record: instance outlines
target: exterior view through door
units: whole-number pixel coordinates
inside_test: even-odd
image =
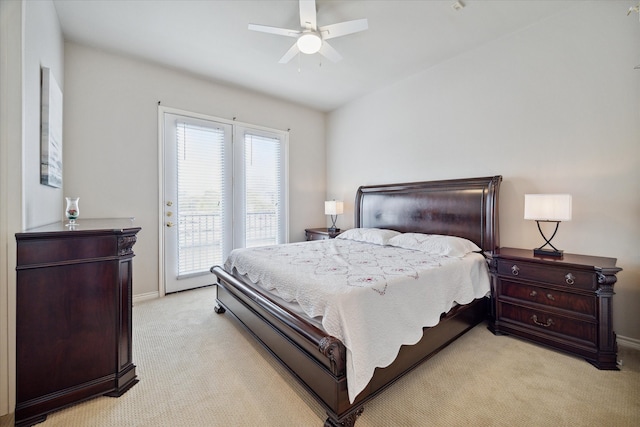
[[[164,195],[162,213],[165,292],[169,293],[213,284],[213,278],[208,270],[214,265],[221,265],[233,248],[252,247],[283,243],[287,241],[287,170],[286,166],[288,134],[283,132],[240,124],[197,114],[161,107],[159,114],[163,131],[164,159],[163,183]]]

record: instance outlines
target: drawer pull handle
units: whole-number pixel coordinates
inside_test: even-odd
[[[573,285],[575,282],[575,276],[571,273],[567,273],[565,276],[565,280],[568,285]]]
[[[537,291],[533,290],[534,291],[531,291],[529,295],[530,297],[534,297],[537,296]]]
[[[544,327],[548,327],[553,325],[554,323],[552,319],[548,317],[546,323],[539,322],[537,317],[536,315],[532,315],[531,320],[537,325]]]
[[[518,276],[519,274],[519,270],[520,270],[518,266],[516,265],[514,265],[511,267],[511,271],[514,276]]]
[[[554,296],[550,293],[546,294],[547,299],[554,301],[555,301],[555,300]]]

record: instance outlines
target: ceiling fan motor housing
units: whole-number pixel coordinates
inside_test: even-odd
[[[296,43],[300,52],[307,54],[313,54],[317,53],[320,49],[322,45],[322,39],[316,32],[310,31],[305,31],[298,39]]]

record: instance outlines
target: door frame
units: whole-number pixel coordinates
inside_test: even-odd
[[[165,271],[165,217],[164,196],[165,198],[164,165],[165,159],[164,152],[165,148],[164,125],[164,113],[181,115],[206,120],[212,120],[233,126],[233,144],[235,141],[235,131],[237,126],[253,129],[271,132],[283,132],[286,136],[284,142],[285,147],[284,160],[284,171],[286,179],[284,199],[285,207],[284,213],[285,235],[285,242],[289,242],[289,184],[288,180],[289,174],[288,130],[283,130],[256,125],[222,118],[209,115],[161,105],[158,101],[158,197],[158,296],[163,298],[166,294],[165,283],[166,278]]]

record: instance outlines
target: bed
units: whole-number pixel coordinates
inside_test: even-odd
[[[342,342],[262,288],[253,284],[234,269],[227,270],[219,265],[210,269],[217,279],[216,312],[231,314],[282,364],[323,407],[328,415],[324,427],[353,426],[363,410],[365,403],[379,394],[398,379],[485,319],[488,312],[488,297],[478,298],[467,304],[457,305],[441,317],[438,325],[423,329],[422,336],[416,344],[402,346],[394,361],[386,368],[376,368],[372,377],[356,398],[349,398],[347,379],[347,350]],[[396,230],[401,233],[420,233],[456,236],[470,240],[485,252],[491,252],[499,246],[498,220],[498,199],[501,176],[359,187],[355,199],[355,227]]]

